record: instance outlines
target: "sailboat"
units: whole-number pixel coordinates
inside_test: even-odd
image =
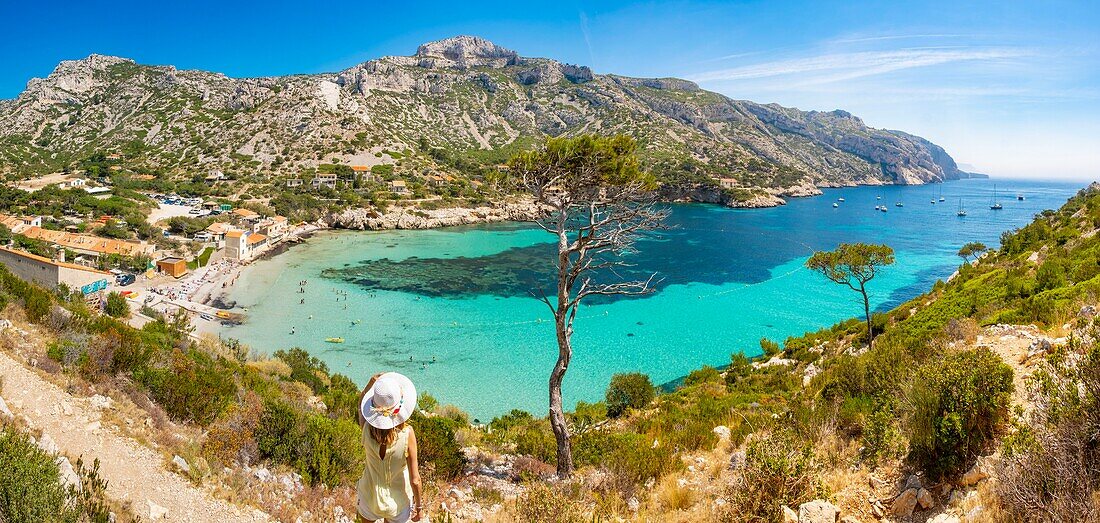
[[[1004,208],[997,200],[997,194],[996,187],[994,184],[994,189],[992,202],[990,206],[990,210],[1000,210]]]
[[[957,212],[957,216],[962,217],[968,216],[967,215],[967,213],[962,204],[961,198],[960,197],[959,203],[959,207]]]
[[[942,194],[942,183],[944,182],[940,182],[939,187],[939,196],[938,201],[941,202],[945,202],[945,199]]]

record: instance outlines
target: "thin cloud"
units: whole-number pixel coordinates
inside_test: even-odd
[[[806,84],[825,84],[884,74],[902,70],[963,62],[995,62],[1019,58],[1033,54],[1028,51],[1014,48],[979,48],[946,47],[942,48],[913,48],[884,51],[871,51],[828,54],[804,58],[775,61],[705,72],[689,76],[689,79],[697,82],[740,81],[780,77],[793,78],[795,82]]]
[[[592,67],[596,66],[594,54],[592,48],[588,23],[588,19],[587,15],[584,11],[580,11],[579,14],[580,27],[590,58],[589,62]]]
[[[829,43],[839,44],[872,42],[898,40],[919,39],[954,38],[961,38],[968,35],[954,34],[900,34],[896,35],[858,36],[837,38],[829,41]]]

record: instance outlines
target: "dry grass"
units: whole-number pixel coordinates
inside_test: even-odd
[[[671,475],[665,477],[655,488],[655,494],[661,509],[665,511],[669,511],[673,512],[686,510],[693,506],[697,500],[696,492],[691,488],[680,478]]]

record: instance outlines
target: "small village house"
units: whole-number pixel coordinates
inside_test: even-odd
[[[56,289],[63,284],[72,291],[79,292],[90,298],[107,289],[112,277],[110,273],[89,268],[84,266],[52,260],[26,252],[0,247],[0,262],[14,275],[25,281],[37,284],[50,289]]]
[[[226,234],[225,258],[242,262],[250,261],[265,250],[268,244],[268,239],[265,235],[245,230],[233,230]]]
[[[248,209],[240,208],[232,211],[231,214],[238,224],[242,226],[250,225],[260,219],[260,215],[254,211]]]
[[[225,222],[214,222],[205,228],[204,232],[208,233],[210,238],[208,241],[219,243],[223,241],[227,233],[234,229],[232,226]],[[199,239],[197,235],[195,239]]]
[[[225,174],[219,170],[215,170],[208,174],[205,178],[205,183],[212,184],[226,179]]]
[[[287,218],[282,216],[277,215],[272,217],[266,218],[259,221],[254,224],[252,230],[268,237],[269,242],[273,243],[280,240],[285,237],[289,230],[289,224]]]
[[[334,173],[318,173],[312,181],[312,185],[315,190],[324,187],[335,190],[338,179],[338,175]]]
[[[390,186],[391,192],[397,195],[402,195],[409,194],[409,191],[406,182],[402,180],[394,180],[390,182]]]
[[[355,176],[357,177],[360,182],[371,182],[376,181],[376,177],[369,166],[361,165],[353,165],[351,167]]]
[[[303,185],[303,180],[299,178],[286,179],[286,188],[295,188],[299,187]]]

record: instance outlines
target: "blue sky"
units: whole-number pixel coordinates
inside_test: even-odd
[[[80,58],[94,52],[129,57],[141,62],[218,71],[234,77],[335,71],[381,55],[411,54],[419,43],[458,34],[476,34],[528,56],[544,56],[592,66],[595,71],[638,76],[678,76],[732,97],[818,110],[846,109],[873,126],[909,131],[943,145],[957,160],[997,176],[1091,178],[1100,176],[1100,2],[892,2],[511,2],[487,3],[422,1],[407,7],[394,2],[179,1],[173,2],[23,2],[0,0],[0,19],[7,22],[0,34],[0,98],[15,98],[30,78],[47,76],[59,60]]]

